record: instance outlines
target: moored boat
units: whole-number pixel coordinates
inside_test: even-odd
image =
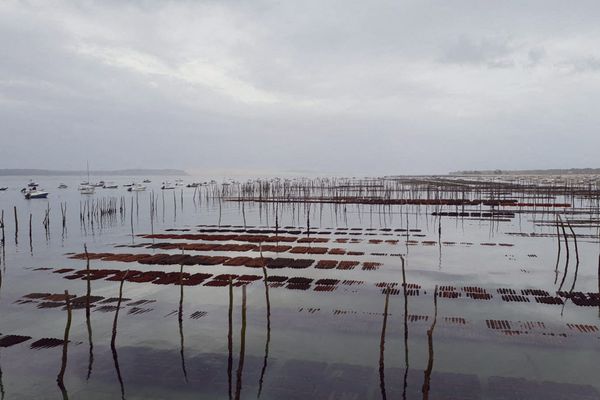
[[[118,188],[118,185],[113,182],[105,182],[103,186],[104,189],[114,189]]]
[[[83,185],[79,187],[79,190],[82,195],[90,195],[94,194],[95,190],[95,187],[93,186],[87,185]]]
[[[139,184],[135,184],[127,189],[127,191],[134,192],[144,191],[146,190],[146,186]]]
[[[47,198],[47,197],[49,193],[45,191],[39,190],[35,187],[32,187],[32,188],[24,192],[25,199],[34,199]]]

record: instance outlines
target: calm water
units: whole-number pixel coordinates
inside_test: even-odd
[[[600,309],[556,295],[564,270],[567,250],[563,239],[557,279],[557,232],[548,208],[508,207],[504,210],[522,211],[504,218],[434,216],[435,207],[409,205],[397,206],[281,204],[219,201],[207,196],[216,186],[193,189],[160,190],[161,177],[152,177],[146,192],[129,193],[121,186],[114,190],[98,188],[93,196],[83,196],[76,191],[79,180],[71,177],[35,178],[51,193],[48,200],[25,200],[19,190],[28,180],[4,176],[0,184],[10,188],[0,194],[0,207],[5,213],[5,242],[0,293],[0,354],[2,399],[119,399],[226,399],[230,398],[299,399],[375,399],[379,398],[484,399],[599,399]],[[162,284],[124,280],[114,344],[111,348],[116,309],[119,280],[91,279],[91,295],[103,297],[92,304],[88,328],[85,308],[73,309],[63,390],[56,384],[64,350],[60,339],[38,349],[40,338],[63,339],[67,316],[60,299],[30,293],[86,295],[87,281],[59,269],[86,269],[86,260],[70,258],[71,253],[82,253],[86,243],[89,253],[146,254],[182,254],[180,249],[164,249],[166,243],[260,245],[243,235],[274,235],[276,214],[279,236],[291,238],[290,242],[262,243],[310,247],[308,253],[263,251],[264,258],[310,259],[315,261],[307,268],[266,268],[269,277],[279,276],[266,287],[261,267],[185,264],[182,271],[212,275],[196,285]],[[562,217],[571,220],[577,234],[579,263],[575,292],[582,292],[591,302],[598,293],[598,217],[583,209],[588,205],[576,200]],[[126,207],[112,218],[82,223],[79,214],[84,202],[112,198]],[[180,272],[180,266],[96,259],[89,262],[92,269]],[[260,258],[260,252],[233,247],[208,250],[185,250],[186,255]],[[234,274],[231,351],[228,345],[230,299],[228,285],[212,286],[219,274]],[[574,242],[569,240],[570,263],[562,290],[571,290],[576,267]],[[238,235],[233,237],[141,237],[153,233],[169,234]],[[243,293],[241,274],[260,277],[245,286],[246,307],[243,311]],[[60,203],[67,203],[66,229],[62,228]],[[50,228],[46,234],[42,221],[50,206]],[[406,297],[402,285],[402,256],[405,260]],[[151,194],[156,198],[154,218],[150,219]],[[16,236],[13,207],[17,207],[19,231]],[[465,210],[472,213],[490,210],[478,206]],[[133,181],[129,178],[113,178],[118,185]],[[25,336],[18,344],[10,335]],[[295,277],[312,279],[308,281],[288,281]],[[205,178],[186,177],[186,183]],[[70,188],[57,190],[60,181]],[[305,233],[308,218],[312,234]],[[326,286],[317,280],[333,279]],[[29,214],[33,228],[29,239]]]

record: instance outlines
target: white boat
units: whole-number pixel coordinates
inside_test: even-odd
[[[105,182],[103,180],[99,181],[99,182],[92,185],[92,186],[97,187],[103,187],[105,186]]]
[[[145,191],[146,190],[146,186],[139,184],[135,184],[127,189],[128,191],[133,192]]]
[[[103,186],[104,189],[117,189],[118,187],[118,185],[113,182],[105,182]]]
[[[176,179],[175,182],[175,186],[183,186],[184,184],[182,179]]]
[[[37,188],[33,187],[32,188],[24,192],[25,199],[34,199],[47,198],[47,197],[49,193],[41,190],[37,190]]]
[[[28,182],[28,187],[33,188],[37,187],[38,186],[40,185],[32,180],[30,180],[29,184]]]
[[[196,182],[192,182],[194,183],[187,184],[186,187],[191,188],[196,188],[200,186],[200,183]]]
[[[60,189],[65,189],[69,187],[65,184],[63,183],[60,183],[58,187]]]
[[[163,182],[162,186],[161,187],[162,190],[172,190],[176,188],[169,182]]]
[[[152,182],[148,179],[143,180],[143,183],[150,183]]]
[[[80,185],[79,190],[82,195],[90,195],[94,194],[95,190],[95,187],[93,186],[88,185],[86,186],[81,186]]]

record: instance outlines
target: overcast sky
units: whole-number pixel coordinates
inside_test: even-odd
[[[182,168],[200,171],[226,170],[354,174],[442,173],[458,169],[584,167],[600,167],[600,1],[424,1],[309,1],[119,1],[23,1],[1,0],[0,9],[0,168],[21,167],[83,170],[87,159],[93,168]]]

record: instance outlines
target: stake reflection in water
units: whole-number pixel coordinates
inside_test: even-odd
[[[242,324],[240,334],[240,351],[239,356],[238,367],[236,375],[236,385],[235,400],[239,400],[241,392],[242,386],[243,368],[244,364],[245,352],[245,346],[246,324],[246,285],[242,285]]]
[[[409,366],[409,359],[408,336],[408,299],[406,279],[405,268],[405,260],[403,256],[400,256],[401,258],[403,286],[404,306],[404,337],[405,359],[405,368],[403,380],[403,400],[406,400],[407,381]]]
[[[265,349],[263,364],[259,381],[259,387],[257,397],[260,397],[262,390],[264,379],[265,373],[267,368],[269,349],[271,333],[271,323],[270,319],[271,315],[271,311],[269,294],[268,285],[268,278],[267,271],[262,254],[262,243],[260,248],[262,271],[263,269],[263,275],[265,291],[265,295],[267,314],[267,327]]]
[[[428,362],[426,370],[424,372],[424,381],[422,389],[423,397],[424,400],[429,399],[430,385],[431,375],[433,367],[434,358],[433,339],[433,334],[437,320],[437,293],[438,289],[436,284],[434,295],[434,316],[432,324],[430,328],[427,332],[428,340]]]
[[[111,342],[111,350],[116,371],[118,380],[120,385],[121,395],[122,400],[126,399],[125,398],[125,392],[124,385],[121,374],[118,360],[118,356],[115,343],[116,343],[117,327],[118,317],[121,304],[122,300],[122,295],[124,282],[128,275],[129,271],[126,271],[120,283],[119,290],[119,295],[114,317],[112,333]]]
[[[1,244],[3,252],[4,254],[5,240],[5,230],[4,215],[4,211],[3,208],[0,214],[0,219],[1,239]]]
[[[379,370],[380,382],[381,396],[383,400],[387,398],[386,394],[385,381],[385,366],[384,362],[385,342],[385,337],[386,333],[388,312],[389,298],[389,288],[386,288],[386,293],[384,311],[383,322],[380,341],[380,347]]]
[[[91,376],[94,358],[93,355],[93,345],[92,334],[90,306],[91,287],[90,270],[90,262],[89,255],[87,250],[87,246],[88,245],[84,244],[84,248],[86,259],[86,282],[87,286],[86,297],[86,324],[88,333],[89,351],[89,355],[88,370],[86,380],[89,380],[90,376]]]
[[[232,329],[233,307],[233,286],[231,277],[229,278],[228,293],[229,297],[228,320],[228,391],[229,399],[233,398],[232,397],[232,353],[233,349],[232,334]]]
[[[0,364],[0,400],[4,400],[5,396],[5,391],[3,381],[3,374],[1,365],[1,361]]]
[[[69,292],[66,289],[64,293],[67,312],[67,320],[65,328],[63,343],[62,359],[61,364],[61,368],[59,373],[57,377],[57,382],[62,395],[63,399],[68,399],[68,394],[65,386],[64,385],[64,375],[66,370],[67,364],[68,347],[69,337],[70,330],[72,317],[71,312],[71,308]]]
[[[182,367],[182,369],[186,383],[188,382],[187,372],[185,363],[184,350],[184,345],[183,322],[183,290],[184,292],[183,285],[183,264],[180,267],[180,294],[178,316],[178,320],[180,340],[180,352]]]

